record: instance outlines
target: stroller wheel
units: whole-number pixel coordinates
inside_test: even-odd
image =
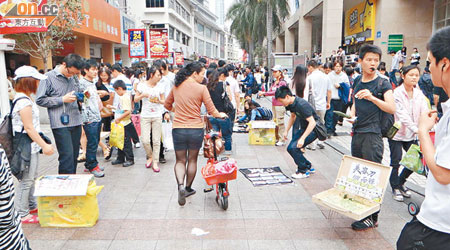
[[[416,203],[412,202],[411,201],[408,205],[408,211],[411,216],[414,216],[418,214],[420,210],[420,209]]]

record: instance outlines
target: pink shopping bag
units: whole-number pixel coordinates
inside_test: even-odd
[[[140,115],[138,114],[132,114],[131,119],[135,128],[137,132],[138,136],[141,136],[141,130],[140,119]]]

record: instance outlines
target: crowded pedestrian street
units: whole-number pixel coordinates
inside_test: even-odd
[[[347,250],[450,250],[450,0],[64,0],[0,0],[0,250]]]
[[[189,198],[185,206],[181,208],[177,202],[177,190],[173,183],[173,172],[174,156],[173,152],[167,152],[167,163],[161,166],[161,172],[157,174],[140,164],[129,168],[111,166],[110,162],[104,163],[106,178],[97,179],[97,184],[106,186],[98,196],[100,214],[98,224],[92,228],[42,228],[37,225],[24,225],[24,232],[34,249],[134,249],[138,250],[157,249],[237,249],[395,249],[395,243],[404,225],[411,217],[408,212],[407,203],[399,203],[387,197],[380,217],[380,226],[375,230],[355,232],[349,226],[353,221],[329,209],[318,206],[312,202],[312,195],[333,187],[342,157],[342,153],[327,145],[325,149],[306,152],[317,172],[308,179],[296,181],[291,185],[254,187],[243,175],[239,174],[237,180],[229,182],[230,186],[229,206],[226,212],[217,205],[214,193],[203,193],[203,189],[209,187],[201,177],[199,168],[193,188],[198,190],[197,194]],[[283,148],[271,146],[260,146],[248,145],[247,134],[235,134],[233,145],[236,149],[235,158],[240,168],[253,168],[279,166],[286,175],[295,172],[294,162]],[[57,157],[52,156],[43,158],[39,175],[56,174],[53,166],[57,163]],[[348,124],[339,128],[338,133],[344,135],[330,140],[329,144],[338,147],[340,140],[348,139],[350,128]],[[145,153],[142,148],[135,150],[135,162],[145,162]],[[208,234],[198,236],[192,233],[194,228],[198,228]],[[414,194],[411,200],[422,201],[424,197]],[[206,165],[206,159],[201,159],[198,166]],[[260,102],[266,105],[271,105],[266,99]],[[78,174],[83,174],[80,163]]]

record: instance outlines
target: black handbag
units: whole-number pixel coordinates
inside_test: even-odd
[[[327,138],[327,130],[325,126],[320,119],[318,120],[316,120],[316,125],[314,129],[314,131],[317,137],[320,141],[325,141]]]
[[[6,153],[6,155],[9,161],[11,161],[13,154],[13,139],[12,118],[12,112],[17,101],[21,100],[22,99],[29,98],[27,97],[19,97],[13,102],[11,106],[10,113],[4,117],[3,121],[0,125],[0,143]]]
[[[226,91],[226,83],[222,83],[223,93],[222,92],[222,97],[224,108],[225,113],[230,114],[234,111],[234,107]]]

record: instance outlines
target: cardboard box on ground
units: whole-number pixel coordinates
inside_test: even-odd
[[[95,225],[99,217],[99,213],[97,197],[98,193],[102,190],[103,186],[97,186],[94,179],[93,175],[49,175],[40,177],[36,181],[34,196],[37,196],[39,222],[42,227],[91,227]]]
[[[249,144],[252,145],[275,145],[276,140],[275,133],[275,129],[276,125],[275,122],[271,121],[251,121],[249,124],[249,128],[250,128],[248,137],[249,139]]]
[[[356,220],[360,220],[380,210],[383,199],[391,172],[391,167],[345,155],[342,159],[338,174],[333,188],[317,194],[312,197],[313,202]]]

